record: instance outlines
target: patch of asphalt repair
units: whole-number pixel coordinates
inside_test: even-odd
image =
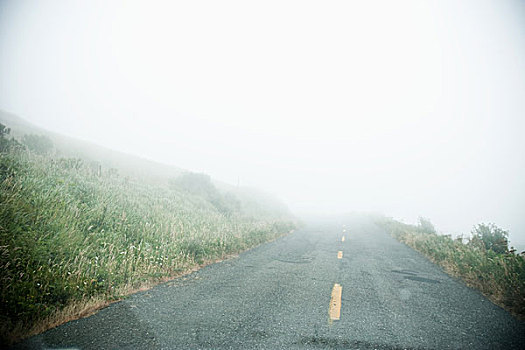
[[[395,240],[367,219],[355,218],[344,221],[317,223],[270,243],[262,245],[235,258],[205,267],[191,274],[129,297],[102,310],[90,317],[70,322],[17,344],[14,349],[283,349],[521,349],[525,347],[525,325],[475,291],[443,273],[441,269],[416,252]],[[335,282],[343,286],[341,320],[330,322],[328,312],[331,290]],[[342,224],[346,225],[345,241],[341,242]],[[336,259],[339,250],[345,251],[342,259]]]

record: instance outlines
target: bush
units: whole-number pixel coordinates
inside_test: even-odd
[[[491,250],[497,253],[501,254],[509,252],[508,243],[508,232],[502,229],[491,223],[487,224],[481,223],[474,227],[472,232],[473,236],[470,243],[475,246],[480,246],[487,250]]]
[[[241,206],[240,202],[233,193],[221,194],[212,183],[210,178],[208,175],[199,173],[186,172],[174,180],[170,181],[170,185],[175,188],[183,191],[203,198],[214,206],[217,211],[222,214],[228,216],[240,211]]]
[[[201,173],[186,172],[170,182],[171,185],[191,194],[207,198],[210,198],[216,195],[217,190],[214,185],[213,185],[209,176]]]
[[[14,149],[23,148],[23,147],[16,139],[12,138],[9,139],[8,136],[10,133],[11,129],[0,123],[0,152],[7,152]]]
[[[418,229],[419,227],[420,232],[430,234],[436,234],[436,231],[433,225],[429,219],[423,217],[419,217],[419,224]]]
[[[38,154],[42,155],[49,154],[52,150],[54,146],[52,141],[47,136],[41,135],[36,135],[33,134],[29,135],[24,135],[22,139],[22,143],[31,151]]]

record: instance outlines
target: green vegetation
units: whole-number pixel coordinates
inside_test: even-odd
[[[435,234],[437,233],[433,225],[429,219],[421,217],[420,216],[418,220],[419,222],[418,228],[421,233]]]
[[[11,151],[18,148],[21,148],[22,146],[17,140],[13,138],[9,138],[9,135],[11,131],[11,129],[0,123],[0,152],[6,152]]]
[[[508,310],[521,319],[525,318],[525,256],[521,254],[516,255],[513,250],[508,249],[507,232],[492,224],[480,224],[475,227],[472,233],[472,237],[465,244],[462,238],[454,239],[447,235],[439,235],[420,224],[419,226],[409,225],[387,218],[377,218],[375,222],[383,227],[397,239],[423,254],[432,261],[440,266],[448,273],[463,280],[468,286],[478,289],[493,302]]]
[[[5,146],[0,153],[0,269],[2,273],[0,281],[0,344],[37,332],[68,319],[77,317],[89,307],[98,306],[136,290],[188,271],[202,264],[221,259],[273,239],[290,231],[294,227],[290,218],[247,215],[243,210],[243,203],[231,194],[222,194],[204,177],[199,179],[207,186],[204,194],[182,186],[188,181],[183,179],[170,186],[154,185],[129,177],[119,176],[116,171],[99,171],[82,159],[52,157],[42,152],[36,152],[19,147],[13,149]],[[7,139],[7,134],[2,134],[2,144],[16,142]]]
[[[213,205],[217,211],[225,215],[230,216],[238,212],[241,208],[241,203],[235,196],[235,195],[229,192],[225,193],[220,193],[211,181],[210,176],[203,174],[188,172],[186,172],[169,182],[172,188],[177,189],[189,194],[199,196],[205,199]]]
[[[496,253],[500,254],[504,254],[509,253],[508,244],[508,232],[499,228],[493,224],[480,224],[474,227],[473,233],[472,231],[473,236],[470,243],[479,247],[486,250],[491,250]]]
[[[43,155],[47,154],[51,152],[53,148],[53,143],[50,138],[44,135],[39,135],[31,134],[29,135],[24,135],[22,139],[22,143],[32,152]]]

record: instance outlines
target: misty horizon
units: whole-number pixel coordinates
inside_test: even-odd
[[[414,223],[420,215],[429,218],[442,233],[467,234],[476,223],[492,222],[510,232],[511,244],[525,244],[525,143],[521,134],[525,131],[525,47],[524,4],[517,1],[497,2],[371,2],[292,2],[251,5],[240,2],[198,4],[121,2],[84,4],[77,2],[32,3],[7,1],[0,4],[0,108],[45,129],[123,152],[191,171],[208,173],[214,179],[236,185],[255,187],[279,197],[299,216],[365,211],[376,211]]]

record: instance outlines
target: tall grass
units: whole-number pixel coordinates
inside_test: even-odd
[[[293,226],[291,222],[243,216],[239,213],[227,216],[221,214],[205,199],[167,187],[147,185],[135,180],[110,173],[100,176],[80,160],[70,159],[55,159],[22,151],[0,153],[0,269],[2,273],[0,281],[0,342],[6,343],[43,329],[45,325],[60,322],[63,315],[65,309],[79,313],[90,300],[106,301],[118,298],[130,291],[188,270],[198,265],[228,256],[277,237],[289,231]]]
[[[440,266],[448,273],[463,280],[467,285],[480,291],[493,302],[509,311],[521,319],[525,319],[525,257],[511,252],[498,254],[492,250],[483,249],[478,245],[463,243],[462,239],[453,239],[449,236],[426,232],[422,227],[404,224],[388,218],[376,218],[376,222],[382,226],[397,239],[423,254],[432,261]]]

